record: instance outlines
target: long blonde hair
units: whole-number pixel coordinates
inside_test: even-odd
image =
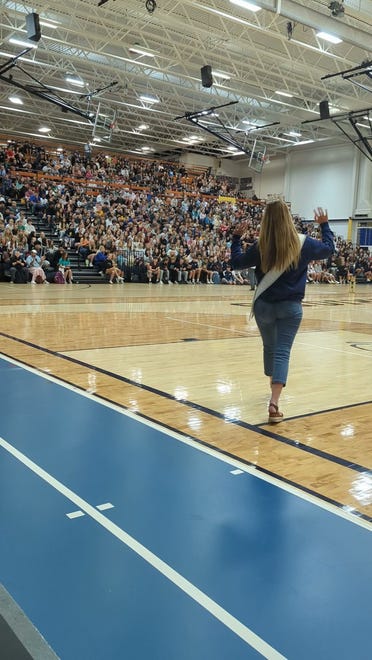
[[[298,266],[301,250],[301,244],[291,215],[287,205],[281,200],[276,200],[267,204],[263,216],[258,243],[261,261],[261,269],[265,273],[272,269],[285,271]]]

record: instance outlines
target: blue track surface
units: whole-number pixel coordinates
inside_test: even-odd
[[[94,507],[108,501],[116,507],[103,514],[156,555],[280,653],[292,660],[331,660],[370,659],[370,623],[372,619],[372,534],[367,530],[248,473],[232,476],[230,464],[181,442],[170,435],[21,368],[0,359],[0,436]],[[0,580],[63,660],[121,659],[138,660],[237,660],[263,657],[258,652],[88,515],[71,520],[65,515],[78,507],[0,446]],[[221,432],[228,433],[229,427],[221,425]]]

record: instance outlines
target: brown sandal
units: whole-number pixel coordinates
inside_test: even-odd
[[[282,421],[283,421],[283,413],[279,411],[279,409],[277,405],[271,402],[270,401],[268,411],[269,415],[268,420],[269,423],[278,423]],[[275,412],[271,412],[270,409],[274,408]]]

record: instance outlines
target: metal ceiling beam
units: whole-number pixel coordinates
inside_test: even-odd
[[[370,30],[365,30],[363,36],[363,43],[361,43],[361,33],[362,29],[356,28],[348,24],[341,19],[333,18],[317,11],[300,4],[294,0],[259,0],[259,4],[262,8],[280,15],[295,22],[315,29],[334,34],[343,40],[359,48],[363,48],[368,52],[372,52],[372,35]]]

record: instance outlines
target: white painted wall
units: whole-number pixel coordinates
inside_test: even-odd
[[[289,153],[286,174],[286,198],[291,201],[292,211],[306,218],[313,217],[313,208],[320,206],[327,209],[330,218],[347,218],[353,215],[355,186],[357,150],[350,144],[345,145],[311,148],[298,152],[295,148]]]
[[[355,214],[365,214],[372,219],[372,162],[365,157],[359,152],[359,158],[357,174],[355,201],[356,203]]]
[[[321,147],[318,143],[317,147],[310,146],[288,150],[286,157],[273,159],[269,164],[265,165],[261,175],[256,175],[255,187],[257,196],[264,198],[271,194],[283,194],[286,200],[291,202],[292,211],[306,219],[312,218],[314,206],[320,206],[327,208],[330,218],[342,219],[350,217],[353,213],[356,201],[355,197],[357,188],[357,164],[359,156],[357,149],[350,144],[327,146]]]

